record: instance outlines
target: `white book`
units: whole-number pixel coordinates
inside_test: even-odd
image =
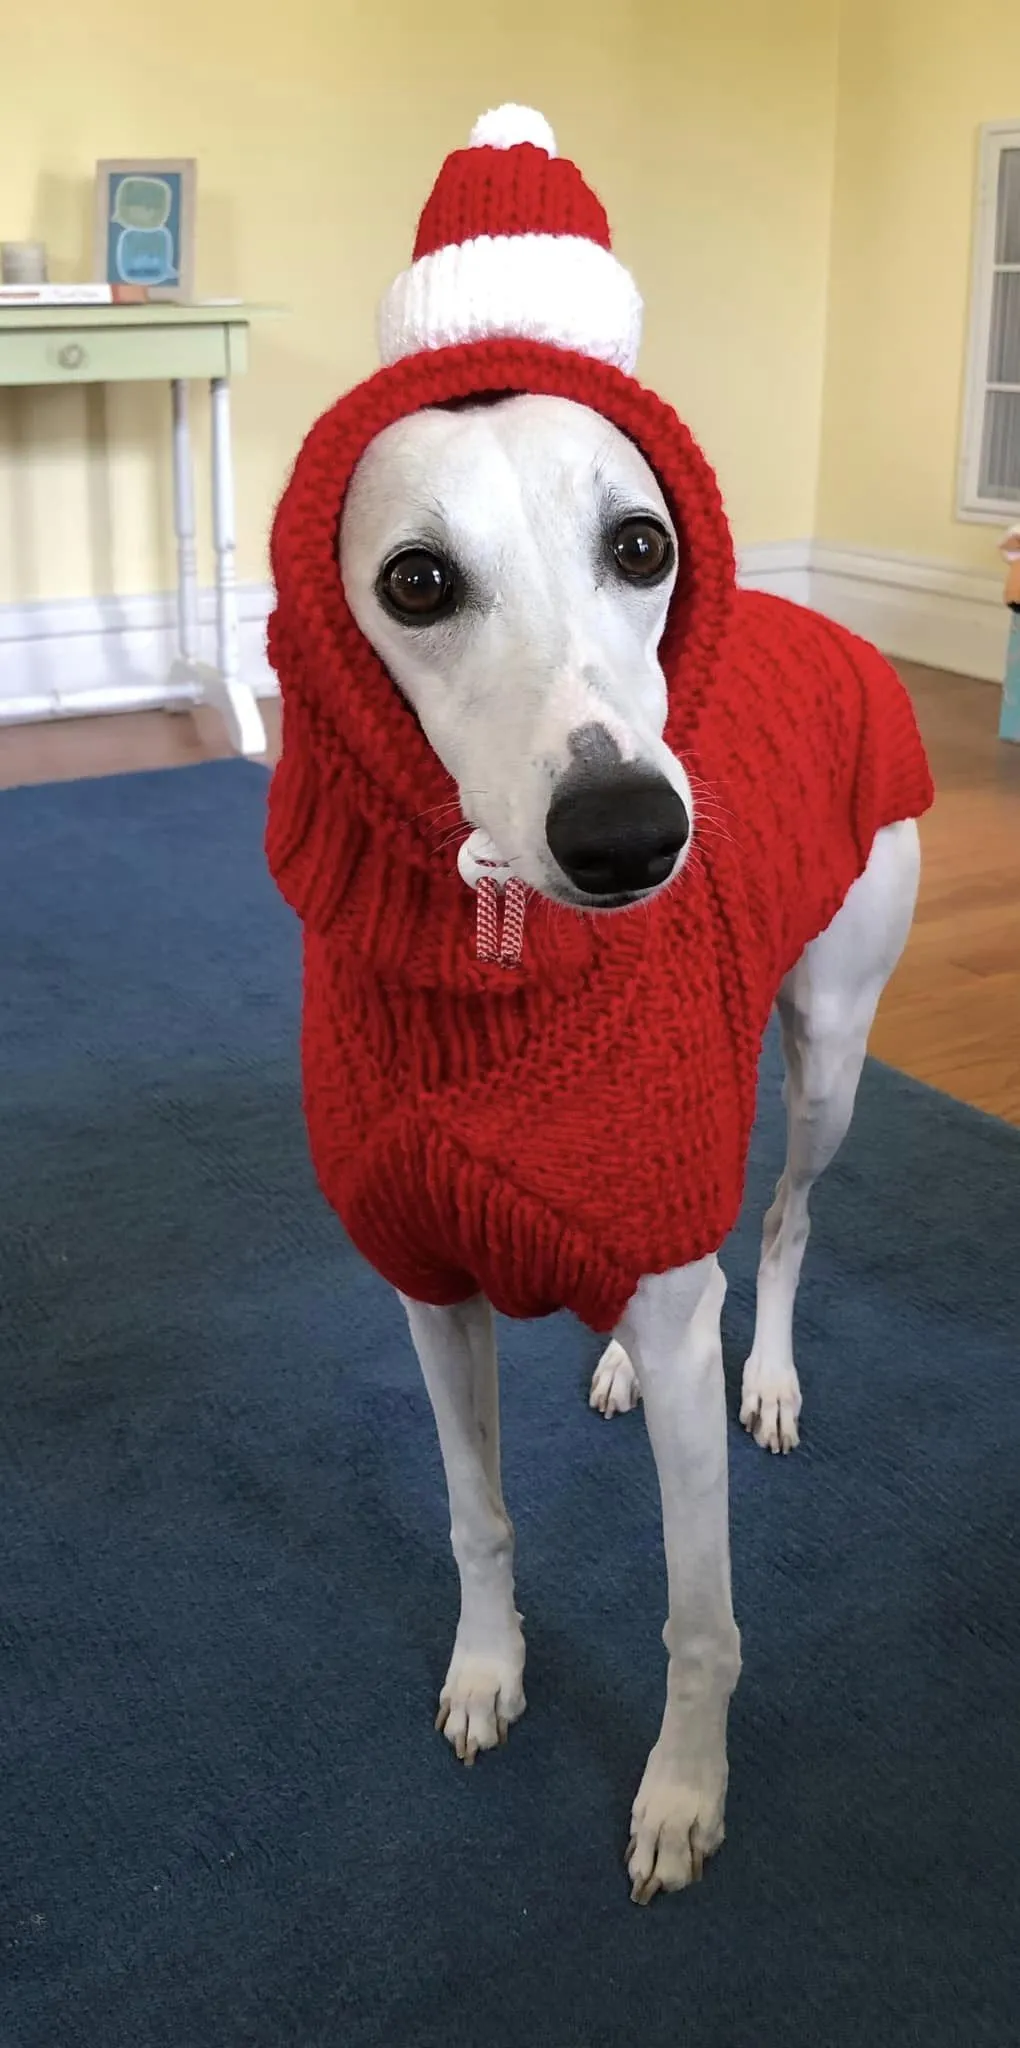
[[[113,290],[111,284],[74,283],[70,284],[0,284],[0,307],[14,305],[105,305],[113,303]]]

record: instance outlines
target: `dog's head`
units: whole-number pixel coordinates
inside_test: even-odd
[[[340,526],[339,561],[347,602],[358,625],[409,702],[430,744],[458,787],[464,818],[485,831],[521,880],[555,900],[593,908],[623,908],[667,886],[683,865],[693,826],[693,795],[682,763],[664,742],[668,694],[658,652],[677,575],[679,537],[655,476],[634,444],[599,414],[563,398],[523,395],[492,404],[422,410],[389,426],[367,448],[348,487]]]
[[[272,553],[278,600],[269,636],[286,703],[284,751],[271,806],[271,858],[297,907],[308,904],[313,870],[335,869],[335,892],[317,884],[323,905],[350,887],[364,828],[378,860],[451,877],[452,856],[437,870],[435,821],[443,821],[444,844],[475,829],[498,866],[558,904],[622,910],[667,888],[687,860],[695,820],[686,762],[725,639],[734,582],[733,550],[714,475],[672,407],[635,381],[642,301],[613,252],[604,208],[536,113],[509,106],[482,117],[468,147],[446,158],[419,222],[411,264],[385,292],[378,326],[383,367],[324,414],[308,435],[276,515]]]

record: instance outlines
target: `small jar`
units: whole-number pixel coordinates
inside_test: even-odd
[[[36,241],[24,242],[5,242],[0,245],[0,271],[3,283],[13,285],[39,285],[47,283],[48,277],[46,244]]]

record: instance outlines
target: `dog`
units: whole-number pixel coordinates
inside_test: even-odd
[[[636,449],[600,417],[567,401],[523,396],[475,411],[418,413],[387,430],[367,451],[348,491],[340,533],[339,568],[356,622],[400,688],[460,793],[465,827],[481,828],[535,893],[601,914],[554,858],[547,829],[552,789],[569,768],[581,732],[610,796],[617,763],[639,763],[677,794],[691,828],[652,895],[677,886],[697,841],[698,809],[684,765],[665,746],[666,686],[656,658],[676,574],[677,538],[655,477]],[[722,1840],[726,1784],[725,1721],[740,1659],[730,1599],[726,1460],[719,1321],[725,1288],[716,1257],[644,1282],[594,1373],[590,1403],[606,1416],[632,1409],[642,1392],[663,1498],[671,1605],[666,1637],[673,1664],[664,1720],[634,1805],[628,1869],[637,1901],[689,1883]],[[794,1301],[807,1238],[809,1191],[847,1133],[875,1007],[909,934],[920,872],[917,825],[908,819],[880,831],[865,870],[828,928],[811,944],[776,993],[788,1074],[788,1161],[764,1230],[754,1342],[744,1370],[741,1420],[765,1449],[785,1453],[797,1446],[801,1396],[792,1347]],[[524,1708],[524,1640],[514,1602],[511,1533],[499,1483],[496,1362],[490,1310],[483,1302],[446,1310],[404,1303],[440,1431],[462,1591],[461,1619],[436,1723],[464,1763],[501,1742]],[[673,566],[663,581],[594,583],[589,569],[606,497],[668,537]],[[479,597],[427,626],[418,610],[402,616],[381,585],[386,565],[410,543],[422,549],[418,576],[440,582],[452,561]],[[590,650],[599,652],[598,679],[584,680]]]
[[[661,1490],[668,1588],[666,1708],[634,1802],[626,1864],[635,1901],[689,1885],[724,1838],[727,1707],[741,1667],[731,1596],[719,1249],[739,1207],[761,1033],[776,1006],[787,1071],[788,1159],[764,1226],[753,1343],[744,1371],[740,1420],[767,1452],[795,1449],[802,1406],[791,1332],[812,1187],[847,1133],[876,1004],[907,940],[920,876],[917,817],[932,797],[926,765],[903,687],[875,651],[799,608],[735,592],[730,540],[712,474],[675,415],[631,380],[632,303],[613,273],[587,254],[558,303],[561,340],[512,325],[496,292],[493,334],[474,330],[496,243],[420,249],[448,230],[435,194],[421,227],[413,288],[400,281],[386,319],[393,361],[317,423],[300,455],[273,530],[278,602],[269,641],[284,693],[284,746],[270,801],[269,864],[306,926],[305,1077],[311,1149],[321,1184],[358,1245],[400,1293],[439,1431],[462,1604],[436,1724],[465,1765],[502,1743],[524,1709],[524,1637],[515,1602],[512,1529],[501,1491],[494,1305],[520,1315],[568,1307],[611,1336],[591,1381],[590,1404],[607,1417],[643,1404]],[[484,206],[512,174],[516,219],[528,180],[577,227],[586,191],[531,116],[510,108],[483,128]],[[589,361],[575,340],[588,269],[597,277]],[[574,236],[540,264],[542,294],[559,292]],[[470,334],[446,287],[473,278]],[[507,275],[528,295],[532,253],[514,250]],[[610,364],[603,326],[615,302],[622,341]],[[471,184],[470,150],[441,177]]]

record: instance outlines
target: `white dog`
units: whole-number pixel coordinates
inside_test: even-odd
[[[609,914],[677,885],[699,841],[701,796],[663,740],[668,696],[657,653],[677,572],[678,537],[656,478],[636,447],[602,417],[559,397],[519,396],[484,405],[419,411],[380,432],[362,457],[344,501],[338,559],[350,612],[405,697],[459,791],[465,831],[484,832],[513,874],[541,896]],[[591,1404],[609,1416],[642,1398],[661,1488],[669,1591],[667,1696],[663,1720],[634,1803],[628,1867],[636,1900],[690,1883],[724,1835],[727,1706],[741,1665],[730,1591],[725,1413],[719,1326],[725,1284],[716,1258],[643,1280],[593,1377]],[[744,1375],[741,1420],[765,1449],[785,1453],[797,1445],[801,1399],[792,1346],[793,1305],[807,1236],[809,1191],[847,1132],[874,1011],[911,926],[919,873],[918,830],[912,820],[880,830],[863,873],[826,930],[809,946],[776,993],[787,1067],[788,1159],[763,1233],[755,1337]],[[514,1598],[512,1535],[500,1485],[496,1354],[491,1310],[482,1298],[451,1310],[405,1303],[443,1446],[462,1611],[437,1723],[464,1762],[499,1743],[524,1707],[524,1643]],[[610,508],[616,507],[612,543],[620,573],[592,574]]]

